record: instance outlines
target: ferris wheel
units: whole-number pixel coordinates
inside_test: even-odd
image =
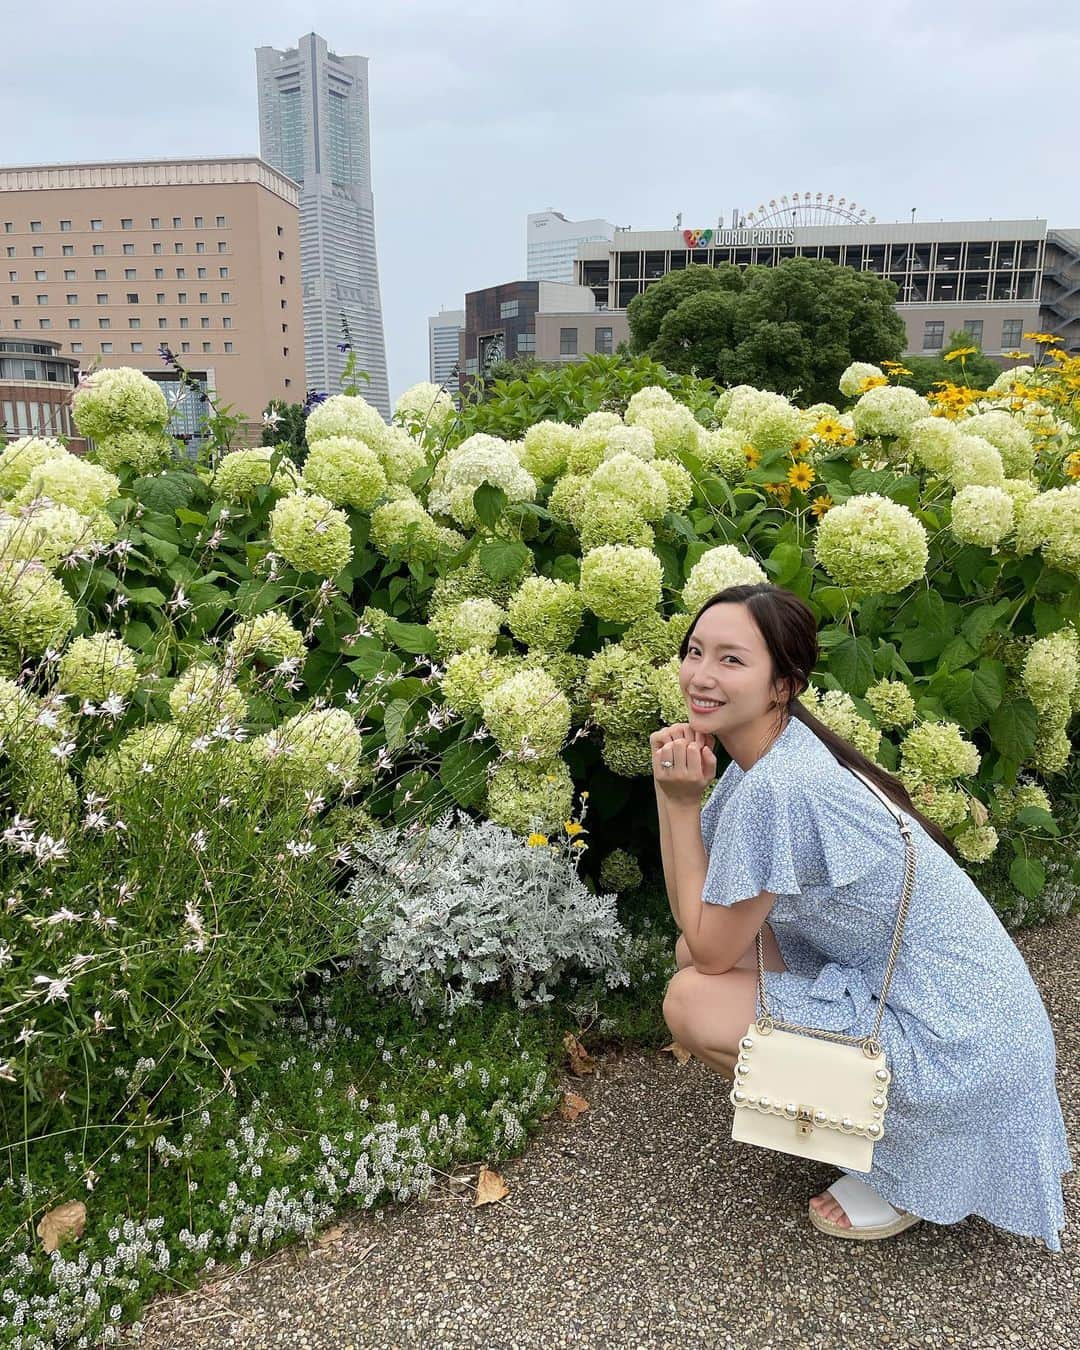
[[[771,199],[767,206],[762,204],[754,211],[746,213],[743,219],[748,226],[820,226],[824,225],[874,223],[876,217],[867,214],[867,208],[858,208],[856,203],[830,193],[795,192],[789,197],[785,195],[778,199]]]

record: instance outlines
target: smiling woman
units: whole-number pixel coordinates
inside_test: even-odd
[[[867,1173],[851,1168],[811,1203],[811,1220],[829,1235],[863,1239],[889,1237],[921,1218],[946,1225],[976,1214],[1013,1233],[1037,1236],[1058,1252],[1064,1215],[1060,1176],[1072,1168],[1055,1083],[1056,1050],[1045,1008],[1023,960],[986,899],[965,873],[947,836],[915,810],[902,783],[813,716],[799,700],[818,659],[816,622],[802,599],[781,587],[758,583],[730,587],[707,600],[682,641],[680,679],[690,718],[651,737],[665,877],[680,936],[678,970],[667,988],[663,1013],[676,1040],[721,1072],[730,1072],[748,1026],[762,1015],[751,954],[759,932],[765,957],[761,978],[770,1013],[780,1023],[862,1038],[874,1031],[896,923],[905,852],[892,810],[867,785],[877,788],[908,817],[917,861],[907,921],[879,1033],[891,1074],[888,1121]],[[716,776],[718,744],[731,759],[702,809],[701,797]],[[1023,1064],[1024,1092],[1016,1090],[1018,1065]]]

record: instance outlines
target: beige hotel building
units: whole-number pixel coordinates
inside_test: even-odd
[[[291,402],[304,400],[304,342],[300,272],[298,184],[257,157],[0,167],[0,343],[59,343],[62,356],[74,358],[82,368],[137,366],[159,382],[176,408],[170,430],[186,437],[195,436],[207,407],[185,390],[158,353],[164,343],[219,404],[245,416],[247,437],[257,442],[263,408],[273,397]],[[38,427],[9,425],[5,407],[5,435],[24,435]],[[0,387],[17,374],[23,384],[28,370],[0,372]],[[9,407],[28,406],[25,395]]]

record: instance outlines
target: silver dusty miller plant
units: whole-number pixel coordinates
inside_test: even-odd
[[[570,860],[545,847],[531,847],[508,829],[488,820],[477,822],[455,807],[411,837],[400,826],[373,833],[355,846],[356,874],[348,892],[358,911],[359,943],[352,967],[369,973],[377,988],[398,994],[419,1014],[426,1010],[453,1013],[458,1007],[479,1003],[478,987],[504,981],[519,1009],[553,1000],[552,987],[571,971],[602,975],[609,988],[630,983],[624,960],[630,937],[616,916],[616,895],[590,893]]]

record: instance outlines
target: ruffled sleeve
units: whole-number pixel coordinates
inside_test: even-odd
[[[718,812],[707,843],[709,863],[702,895],[704,902],[731,905],[765,891],[796,897],[809,889],[848,887],[889,862],[898,870],[903,858],[903,846],[895,821],[885,806],[851,775],[842,770],[817,786],[790,774],[777,777],[765,772],[744,774]]]

